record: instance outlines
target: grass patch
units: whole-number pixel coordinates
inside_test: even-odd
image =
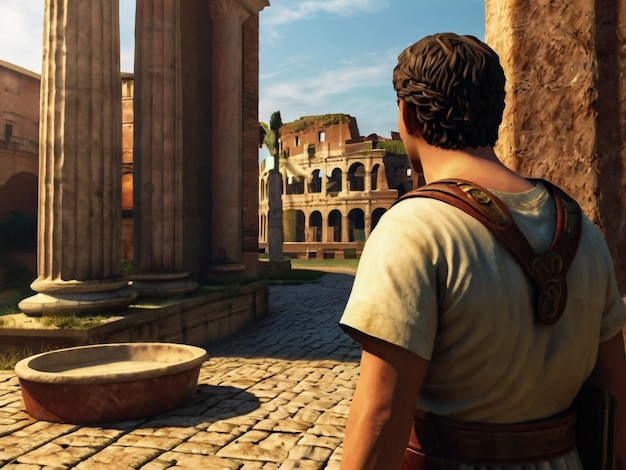
[[[358,259],[291,259],[292,267],[303,268],[327,267],[331,267],[352,268],[356,269],[358,265],[359,261]]]
[[[0,370],[10,370],[14,369],[15,364],[22,359],[27,357],[31,355],[29,352],[23,352],[11,351],[7,353],[0,354]]]
[[[101,315],[95,316],[63,315],[52,315],[50,316],[43,316],[41,319],[41,325],[48,327],[55,327],[61,329],[74,329],[87,328],[99,325],[106,321],[110,317]]]
[[[21,360],[34,354],[34,352],[30,350],[20,350],[18,351],[12,350],[2,354],[0,354],[0,370],[13,370],[16,364]]]
[[[275,276],[269,276],[270,282],[273,282],[283,284],[298,284],[312,282],[317,282],[322,277],[328,273],[322,271],[307,269],[292,269],[288,271]]]
[[[298,284],[312,282],[316,282],[322,277],[334,269],[325,269],[330,268],[338,269],[340,273],[342,268],[349,272],[356,271],[359,261],[358,259],[330,258],[312,259],[294,258],[290,260],[291,270],[268,277],[271,284]],[[266,258],[267,254],[261,254],[260,259]]]
[[[0,305],[0,316],[13,314],[20,313],[20,312],[19,308],[15,305]],[[1,321],[3,319],[1,318],[0,318]]]

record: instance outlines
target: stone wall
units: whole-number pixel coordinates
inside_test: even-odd
[[[577,199],[585,212],[602,231],[612,253],[621,290],[626,293],[626,244],[624,240],[626,229],[626,203],[624,166],[626,151],[623,141],[626,100],[623,83],[619,80],[625,73],[626,47],[617,40],[626,36],[626,0],[512,0],[508,2],[486,0],[486,40],[499,54],[507,76],[507,105],[496,151],[506,164],[526,176],[546,178],[560,185]]]

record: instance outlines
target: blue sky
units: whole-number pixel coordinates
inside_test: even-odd
[[[357,119],[361,136],[373,133],[389,137],[392,131],[397,130],[397,109],[391,82],[391,74],[398,54],[406,47],[426,35],[443,31],[450,31],[484,38],[484,0],[270,0],[271,5],[260,12],[260,75],[259,120],[267,122],[274,111],[280,111],[285,123],[307,115],[334,113],[350,114]],[[44,0],[0,0],[0,59],[40,73],[41,68],[43,12]],[[120,0],[121,57],[122,71],[133,71],[134,0]]]

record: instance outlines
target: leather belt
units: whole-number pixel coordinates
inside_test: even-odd
[[[462,421],[426,413],[417,412],[406,453],[403,470],[418,469],[456,469],[462,463],[471,464],[516,465],[546,461],[565,455],[576,448],[576,411],[568,411],[553,417],[541,420],[510,424],[482,423]]]

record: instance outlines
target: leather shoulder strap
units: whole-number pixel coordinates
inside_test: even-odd
[[[393,204],[412,197],[428,197],[445,202],[464,211],[482,223],[498,240],[517,261],[534,285],[536,312],[539,322],[548,325],[556,323],[563,313],[567,300],[567,289],[566,276],[578,246],[581,234],[581,212],[577,202],[559,188],[544,180],[535,179],[531,181],[540,182],[547,187],[555,202],[557,217],[555,234],[548,252],[543,254],[536,253],[513,219],[505,205],[501,200],[484,188],[466,180],[443,180],[434,182],[406,193]]]

